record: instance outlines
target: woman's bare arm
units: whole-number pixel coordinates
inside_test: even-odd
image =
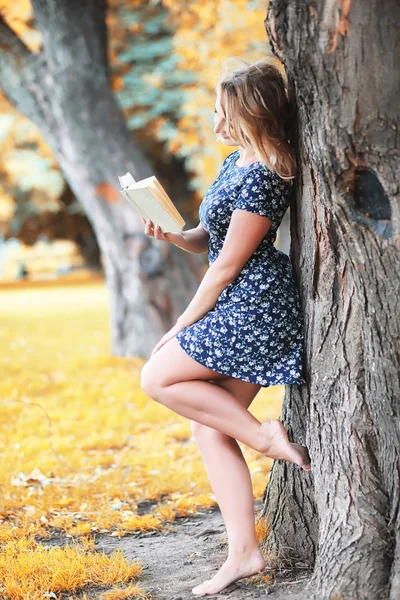
[[[177,233],[167,232],[163,234],[161,233],[158,225],[154,225],[149,219],[146,223],[142,217],[142,219],[145,224],[145,233],[150,236],[160,240],[170,242],[184,250],[193,253],[206,253],[208,250],[208,244],[209,234],[203,227],[201,223],[195,228]]]
[[[200,222],[197,227],[177,234],[171,233],[167,233],[166,236],[168,240],[184,250],[193,253],[206,253],[208,250],[208,243],[209,235]],[[176,235],[176,239],[174,239]]]

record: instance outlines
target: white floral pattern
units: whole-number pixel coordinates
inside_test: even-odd
[[[223,245],[233,210],[238,208],[265,216],[272,221],[272,226],[240,273],[221,293],[214,307],[196,322],[186,327],[176,335],[180,345],[193,359],[215,371],[244,381],[257,383],[264,387],[281,384],[300,384],[305,382],[303,375],[303,347],[304,343],[303,318],[298,291],[293,278],[290,258],[274,246],[277,230],[290,203],[291,185],[259,162],[243,167],[235,165],[240,153],[237,149],[225,159],[218,176],[204,197],[199,207],[199,217],[204,228],[210,235],[208,245],[208,259],[210,266],[217,257]]]

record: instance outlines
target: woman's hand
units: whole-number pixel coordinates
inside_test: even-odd
[[[183,232],[168,232],[162,233],[159,225],[153,225],[153,222],[150,220],[146,220],[141,216],[142,221],[145,225],[144,233],[149,236],[159,240],[171,243],[182,249],[186,250],[186,242],[184,238]]]
[[[144,233],[149,236],[162,241],[170,242],[172,240],[168,237],[170,233],[162,233],[159,225],[154,225],[152,221],[151,220],[147,220],[147,221],[142,217],[141,216],[142,221],[145,225],[145,228]]]
[[[177,333],[183,329],[184,329],[185,325],[183,325],[175,324],[161,339],[154,348],[151,354],[151,357],[168,341],[174,337]]]

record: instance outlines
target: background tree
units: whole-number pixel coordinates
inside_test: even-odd
[[[155,172],[148,156],[128,129],[110,87],[105,16],[105,2],[34,0],[33,5],[36,24],[42,35],[43,45],[39,53],[32,53],[3,19],[0,26],[0,37],[3,49],[0,60],[0,70],[3,89],[9,100],[24,114],[34,121],[46,138],[69,185],[82,204],[95,232],[101,250],[110,297],[112,349],[118,355],[146,356],[165,330],[172,325],[184,309],[198,285],[189,256],[174,246],[151,241],[144,235],[142,221],[119,194],[115,184],[117,174],[129,170],[137,180]],[[180,179],[174,189],[179,189]]]
[[[287,387],[282,417],[292,439],[308,444],[314,467],[310,476],[290,465],[275,462],[265,496],[264,514],[272,521],[268,545],[280,549],[287,557],[315,567],[309,593],[319,600],[338,598],[376,599],[400,597],[399,450],[399,359],[400,319],[397,304],[400,292],[399,243],[398,72],[400,7],[395,0],[368,3],[311,3],[271,0],[265,25],[274,53],[283,61],[292,87],[292,98],[298,112],[297,152],[300,170],[292,235],[292,256],[296,266],[305,314],[307,384]]]
[[[123,0],[109,0],[106,15],[109,57],[110,84],[131,130],[135,130],[139,143],[151,158],[155,170],[168,189],[175,192],[174,199],[189,222],[196,218],[193,194],[189,192],[188,177],[184,171],[183,161],[164,149],[158,130],[166,119],[177,121],[182,95],[182,84],[193,81],[193,75],[189,70],[175,69],[171,63],[173,26],[165,9],[143,0],[134,3]],[[89,237],[90,228],[82,204],[75,199],[39,129],[32,122],[25,118],[3,97],[0,101],[3,118],[0,122],[0,169],[3,175],[0,186],[0,203],[12,218],[3,219],[2,227],[5,237],[16,236],[31,245],[44,233],[51,239],[57,237],[73,239],[87,257],[95,239]],[[0,9],[7,23],[33,53],[41,52],[42,36],[36,24],[30,0],[22,0],[17,4],[0,0]]]

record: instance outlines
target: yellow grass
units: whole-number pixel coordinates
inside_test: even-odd
[[[215,504],[199,451],[191,436],[189,421],[150,399],[140,388],[140,370],[144,360],[110,356],[108,295],[103,282],[87,284],[0,290],[4,326],[0,330],[0,370],[5,374],[0,381],[1,410],[0,415],[0,483],[2,494],[0,509],[0,542],[4,549],[25,541],[34,533],[49,538],[56,529],[86,543],[85,551],[90,553],[90,539],[96,531],[119,537],[133,532],[161,529],[180,516],[190,515]],[[260,420],[278,417],[284,388],[261,389],[250,410]],[[251,472],[255,498],[261,498],[272,462],[243,445],[243,450]],[[154,509],[150,514],[138,515],[137,505],[144,500],[154,501]],[[121,595],[109,599],[129,597]]]
[[[89,552],[78,547],[67,547],[63,548],[53,547],[46,548],[42,545],[36,544],[33,538],[26,537],[3,545],[0,554],[0,579],[2,583],[2,592],[6,597],[21,600],[35,600],[43,597],[51,591],[56,594],[65,590],[73,592],[87,584],[99,586],[109,585],[119,582],[126,582],[138,576],[142,571],[142,567],[135,563],[129,563],[118,549],[109,557],[102,553]]]

